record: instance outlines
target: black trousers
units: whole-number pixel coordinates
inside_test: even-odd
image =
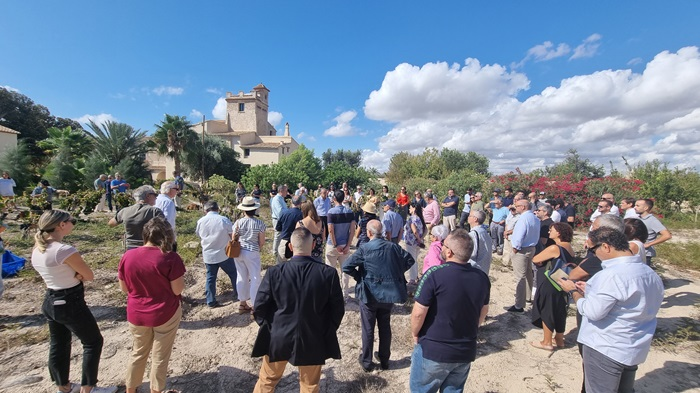
[[[468,231],[470,230],[470,226],[467,222],[468,221],[468,217],[470,213],[462,211],[461,214],[460,221],[458,226]],[[466,222],[466,226],[465,225]]]
[[[48,322],[50,335],[50,344],[48,366],[51,379],[58,385],[63,386],[70,382],[69,376],[71,352],[71,344],[72,334],[76,335],[83,345],[83,354],[81,386],[96,386],[100,358],[103,345],[103,339],[95,319],[84,300],[84,288],[82,282],[73,288],[61,290],[48,289],[42,307],[42,311]]]
[[[387,365],[390,357],[390,348],[392,336],[391,332],[390,319],[391,312],[393,307],[393,303],[373,303],[367,304],[360,302],[360,310],[362,337],[362,346],[361,359],[363,366],[369,368],[372,363],[375,324],[377,325],[379,333],[379,350],[378,348],[380,362]]]

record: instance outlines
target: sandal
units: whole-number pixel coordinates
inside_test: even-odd
[[[81,385],[76,383],[70,383],[70,390],[69,390],[65,392],[59,388],[58,387],[57,393],[79,393],[81,388]]]
[[[238,309],[239,314],[244,314],[252,312],[252,307],[249,306],[245,303],[241,303],[239,306],[239,311]]]
[[[555,346],[546,346],[542,344],[543,343],[536,341],[532,341],[534,342],[530,342],[530,345],[535,348],[540,349],[551,352],[554,351]]]

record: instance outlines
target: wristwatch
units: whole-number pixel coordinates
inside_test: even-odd
[[[576,290],[570,290],[572,291],[568,291],[568,294],[573,297],[573,294],[579,292]]]

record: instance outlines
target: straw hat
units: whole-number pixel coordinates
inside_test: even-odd
[[[374,214],[376,215],[377,213],[377,208],[375,204],[371,202],[367,202],[362,206],[362,210],[367,213]]]
[[[260,203],[256,201],[256,199],[250,196],[246,196],[243,200],[237,207],[240,210],[247,211],[256,210],[260,208]]]

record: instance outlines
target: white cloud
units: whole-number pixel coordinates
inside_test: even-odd
[[[279,112],[273,111],[269,111],[268,114],[268,121],[272,126],[277,127],[281,122],[283,118],[283,115]]]
[[[632,66],[640,64],[644,61],[643,60],[641,57],[636,57],[627,62],[627,65]]]
[[[357,112],[354,110],[350,110],[341,113],[341,114],[334,118],[335,125],[325,130],[323,135],[326,136],[340,137],[356,135],[357,129],[350,124],[353,119],[357,116]]]
[[[0,85],[0,88],[2,88],[11,92],[21,93],[20,92],[20,90],[7,85]]]
[[[226,111],[227,105],[226,101],[224,97],[220,97],[217,101],[215,106],[212,111],[212,114],[215,119],[219,119],[220,120],[225,118],[226,116]]]
[[[599,34],[595,33],[585,39],[582,44],[581,44],[574,49],[574,52],[570,59],[576,59],[580,58],[593,57],[597,52],[600,45],[600,41],[603,37]]]
[[[297,139],[302,140],[302,139],[307,140],[312,142],[316,141],[316,138],[313,136],[302,132],[298,134],[297,135]]]
[[[88,124],[91,119],[94,122],[99,126],[100,126],[109,121],[117,122],[118,121],[115,117],[110,114],[100,113],[102,114],[92,115],[87,114],[73,120],[85,125]]]
[[[220,96],[223,95],[223,91],[221,89],[217,88],[207,88],[205,91],[208,93]]]
[[[628,69],[599,71],[562,80],[558,86],[550,86],[524,100],[518,100],[517,95],[529,86],[529,81],[524,73],[508,72],[498,64],[481,66],[477,60],[468,59],[464,67],[430,63],[420,67],[403,63],[387,73],[379,89],[370,93],[365,103],[365,116],[372,119],[392,123],[391,129],[377,140],[377,148],[363,151],[363,165],[386,169],[392,155],[403,150],[420,154],[426,147],[449,148],[480,153],[489,157],[493,173],[501,173],[520,168],[530,170],[561,161],[566,151],[572,148],[598,164],[606,164],[611,160],[622,169],[622,154],[632,162],[656,158],[677,165],[700,162],[700,74],[700,52],[697,47],[687,47],[674,52],[663,51],[647,63],[642,73],[634,73]]]
[[[193,108],[189,115],[189,117],[197,119],[201,119],[203,117],[203,113],[198,110],[194,109]]]
[[[533,60],[537,62],[546,61],[567,55],[572,51],[569,45],[565,43],[561,43],[556,46],[550,41],[545,41],[544,43],[535,46],[529,49],[525,58],[513,66],[513,68],[518,68],[524,65],[524,63],[530,60]]]
[[[151,90],[151,92],[159,96],[166,95],[171,96],[178,95],[182,95],[184,92],[184,88],[180,87],[164,86],[160,86]]]

